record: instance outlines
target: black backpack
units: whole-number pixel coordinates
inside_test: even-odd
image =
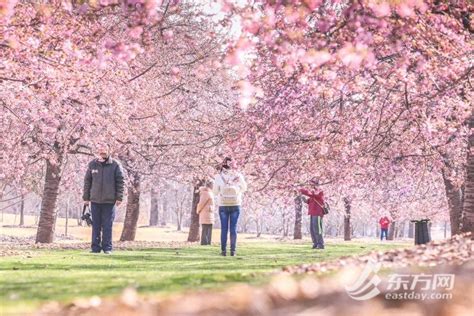
[[[329,204],[326,202],[324,202],[324,205],[322,205],[315,199],[314,199],[318,205],[322,208],[323,212],[324,216],[325,215],[329,214],[330,208]]]

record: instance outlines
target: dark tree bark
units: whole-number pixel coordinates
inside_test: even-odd
[[[200,241],[200,234],[199,215],[196,211],[199,200],[199,186],[200,188],[204,184],[204,180],[200,179],[196,183],[193,188],[193,197],[191,207],[191,218],[190,216],[191,222],[188,237],[188,242],[195,242]]]
[[[346,241],[350,241],[351,239],[351,201],[349,200],[350,199],[346,197],[343,199],[345,212],[344,215],[344,240]]]
[[[302,215],[303,199],[301,195],[299,195],[294,199],[295,205],[295,213],[294,234],[294,239],[302,239]]]
[[[461,232],[465,233],[470,232],[471,234],[471,238],[474,239],[474,110],[470,117],[469,122],[470,136],[469,134],[468,154],[466,168],[466,179],[464,189],[463,203],[462,220]]]
[[[154,187],[151,190],[151,200],[150,209],[149,226],[157,226],[159,222],[159,190]]]
[[[123,241],[134,241],[135,239],[139,215],[140,197],[140,175],[133,171],[129,171],[128,174],[130,178],[131,182],[130,186],[127,189],[128,194],[127,199],[126,211],[123,229],[120,240]]]
[[[54,239],[57,207],[57,200],[59,191],[59,187],[61,179],[61,173],[63,161],[63,156],[59,154],[55,163],[46,160],[46,172],[41,206],[41,210],[36,238],[36,243],[52,243]]]
[[[445,171],[443,170],[442,174],[449,208],[449,212],[451,228],[451,235],[455,235],[460,233],[460,229],[462,212],[463,207],[462,202],[462,191],[459,187],[458,189],[447,176]]]

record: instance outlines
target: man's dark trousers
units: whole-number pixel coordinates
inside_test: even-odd
[[[313,247],[319,249],[324,249],[323,229],[322,226],[322,217],[320,216],[315,216],[311,215],[310,218],[310,231],[313,244]]]
[[[93,224],[92,235],[92,243],[91,247],[93,252],[108,251],[112,251],[112,227],[115,216],[115,204],[107,204],[97,203],[91,202],[91,212]]]

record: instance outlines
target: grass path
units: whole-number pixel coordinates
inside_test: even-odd
[[[30,257],[18,256],[0,258],[0,296],[2,311],[9,313],[16,313],[34,309],[40,304],[50,300],[67,302],[77,297],[110,296],[120,293],[122,289],[128,286],[135,286],[140,293],[169,293],[189,289],[222,287],[232,282],[244,282],[252,284],[259,284],[266,281],[269,277],[267,273],[288,265],[331,260],[342,256],[362,254],[374,250],[385,250],[408,245],[397,243],[386,243],[335,242],[328,243],[325,251],[311,250],[307,244],[275,243],[240,243],[237,257],[218,257],[219,250],[217,246],[176,248],[147,249],[128,251],[116,251],[110,256],[102,254],[90,254],[81,250],[32,250]]]

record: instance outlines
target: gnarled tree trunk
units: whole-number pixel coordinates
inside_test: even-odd
[[[302,239],[302,209],[303,203],[302,205],[303,200],[301,195],[299,195],[294,199],[295,205],[295,213],[294,234],[294,239]]]
[[[135,239],[139,215],[140,199],[140,175],[134,172],[129,171],[129,176],[131,180],[131,184],[127,189],[128,194],[124,224],[120,240],[123,241],[134,241]]]
[[[200,236],[199,215],[196,211],[199,200],[199,187],[205,184],[203,180],[198,180],[194,186],[193,189],[193,198],[191,208],[191,222],[187,241],[190,242],[196,242],[200,240]]]
[[[474,239],[474,110],[469,120],[469,125],[470,133],[469,137],[468,154],[466,168],[466,179],[464,189],[464,196],[462,216],[462,221],[461,232],[471,232],[471,238]]]
[[[53,243],[55,229],[57,206],[57,200],[59,191],[59,187],[61,179],[61,173],[63,161],[63,156],[58,154],[57,161],[53,163],[46,159],[46,172],[43,192],[41,206],[41,210],[36,237],[36,243]]]
[[[462,191],[459,187],[458,189],[447,176],[445,171],[443,170],[442,174],[445,187],[445,190],[448,202],[451,228],[451,235],[455,235],[460,233],[460,228],[462,212],[463,207],[462,204]]]

